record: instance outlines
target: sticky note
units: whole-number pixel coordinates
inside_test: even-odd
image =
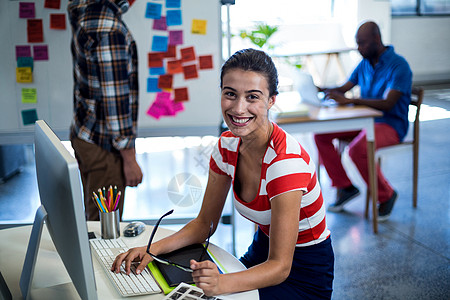
[[[17,46],[16,47],[16,60],[20,57],[31,57],[31,46],[25,45],[19,45]]]
[[[186,48],[180,49],[181,54],[181,58],[183,62],[192,61],[196,59],[195,50],[194,52],[194,47],[190,47]]]
[[[147,92],[151,93],[154,92],[159,92],[162,90],[158,88],[158,78],[148,78],[147,81]]]
[[[168,26],[173,26],[182,25],[182,17],[181,10],[168,10],[166,13],[166,21]]]
[[[32,69],[29,67],[17,67],[16,70],[16,81],[19,83],[31,83],[33,82]]]
[[[31,68],[31,72],[32,70],[33,72],[34,62],[32,57],[18,57],[17,62],[17,67],[29,67]]]
[[[172,30],[174,31],[169,31],[169,45],[179,45],[183,44],[183,31],[181,30]]]
[[[178,88],[174,89],[174,101],[177,102],[183,101],[187,101],[189,100],[188,89],[187,87],[182,87],[184,88]]]
[[[169,43],[168,48],[168,49],[164,55],[165,58],[176,58],[176,46],[174,45],[170,45]]]
[[[147,112],[147,114],[157,119],[159,119],[161,116],[174,115],[174,113],[171,107],[170,102],[170,93],[166,92],[158,92],[156,96],[155,100],[149,108]]]
[[[191,32],[194,34],[199,34],[206,35],[207,27],[207,20],[192,19],[192,28]]]
[[[151,27],[155,30],[163,30],[163,31],[167,30],[167,28],[166,17],[162,15],[160,19],[155,19],[153,23],[153,27]]]
[[[191,79],[198,78],[198,74],[197,67],[194,63],[194,65],[183,66],[184,79]]]
[[[153,36],[152,43],[152,51],[166,52],[168,48],[168,37],[166,36]]]
[[[157,67],[155,68],[149,68],[149,75],[162,75],[166,73],[165,68],[163,67]]]
[[[164,53],[160,52],[150,52],[152,53],[148,53],[148,66],[149,68],[156,67],[163,67],[163,63]]]
[[[37,93],[36,88],[22,88],[21,93],[22,103],[37,103]]]
[[[33,56],[35,61],[42,60],[48,60],[48,46],[46,45],[37,45],[33,46]]]
[[[166,8],[180,8],[181,6],[181,0],[166,0]]]
[[[149,2],[150,3],[147,3],[145,15],[146,18],[155,19],[159,19],[161,18],[162,4],[157,3],[153,3]]]
[[[177,113],[183,111],[184,111],[184,106],[182,102],[178,102],[172,101],[172,108],[175,113]]]
[[[172,89],[173,77],[173,75],[169,74],[165,74],[167,75],[160,75],[158,81],[158,88],[163,89]]]
[[[66,28],[66,15],[64,14],[50,14],[50,29],[63,30],[67,29]]]
[[[27,110],[22,110],[21,113],[22,117],[23,125],[31,125],[35,123],[38,120],[37,113],[36,109],[31,109]]]
[[[41,43],[44,41],[43,36],[43,26],[42,19],[28,19],[27,22],[27,31],[28,43]]]
[[[60,9],[60,0],[45,0],[44,7],[45,8],[56,9]]]
[[[31,2],[20,2],[19,5],[19,18],[31,18],[31,19],[35,18],[35,4]]]
[[[212,55],[206,55],[202,56],[199,56],[199,68],[200,70],[207,69],[213,69],[213,60]]]
[[[173,74],[182,73],[183,71],[182,65],[182,61],[180,60],[174,60],[172,61],[168,61],[167,64],[167,73],[169,74]]]

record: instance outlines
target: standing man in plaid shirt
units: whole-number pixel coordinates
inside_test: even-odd
[[[91,220],[99,220],[99,212],[92,199],[93,193],[102,187],[116,186],[122,194],[118,207],[122,217],[125,186],[137,186],[142,180],[143,174],[136,160],[135,148],[138,108],[138,75],[136,43],[122,19],[122,14],[129,10],[129,0],[70,0],[68,6],[68,11],[72,32],[71,50],[73,58],[74,92],[74,117],[72,122],[70,138],[79,166],[83,185],[86,219]]]

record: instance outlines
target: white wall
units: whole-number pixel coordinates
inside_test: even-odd
[[[409,63],[413,71],[413,79],[415,82],[440,81],[450,81],[450,17],[407,17],[402,18],[392,18],[392,42],[397,52],[405,57]]]

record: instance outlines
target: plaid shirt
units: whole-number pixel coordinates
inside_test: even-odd
[[[72,29],[72,37],[71,50],[73,58],[74,92],[74,116],[71,128],[71,135],[99,146],[108,151],[116,151],[127,148],[133,148],[135,144],[138,108],[138,80],[137,51],[135,42],[131,34],[121,18],[122,10],[110,0],[74,0],[69,2],[68,9],[69,17]]]

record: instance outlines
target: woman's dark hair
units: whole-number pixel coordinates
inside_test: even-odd
[[[240,69],[246,71],[250,71],[259,73],[265,77],[267,81],[269,90],[269,97],[273,96],[278,94],[278,73],[276,68],[270,56],[263,51],[258,50],[254,49],[244,49],[238,51],[231,56],[223,65],[221,69],[220,86],[222,87],[224,75],[230,70],[235,69]]]

